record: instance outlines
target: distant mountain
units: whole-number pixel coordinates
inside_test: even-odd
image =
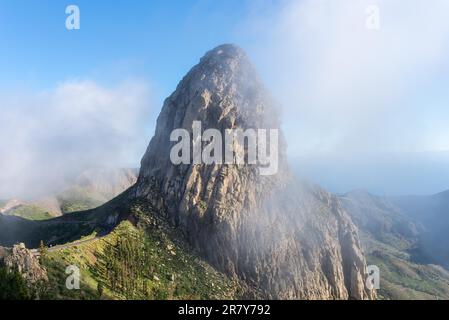
[[[339,196],[343,206],[359,229],[363,246],[367,255],[368,262],[377,265],[381,271],[381,281],[380,296],[384,298],[399,299],[449,299],[449,274],[447,270],[448,262],[445,245],[449,241],[447,218],[449,213],[447,203],[449,193],[445,192],[437,195],[429,196],[381,197],[373,195],[361,190],[357,190]]]
[[[50,195],[36,199],[12,199],[0,201],[0,214],[20,217],[33,220],[43,220],[69,213],[92,209],[97,207],[112,199],[133,185],[137,180],[138,169],[111,169],[99,168],[85,171],[69,184],[67,188],[58,194]]]
[[[408,248],[416,243],[423,229],[422,225],[414,221],[398,206],[389,198],[385,197],[376,196],[362,190],[357,190],[344,194],[339,197],[343,205],[351,216],[355,224],[361,229],[367,232],[373,236],[375,240],[388,244],[399,249]]]
[[[412,196],[392,197],[391,201],[397,205],[409,218],[420,223],[425,228],[420,234],[420,238],[419,245],[414,253],[414,258],[418,261],[429,263],[437,263],[449,268],[449,246],[446,244],[449,243],[449,191],[445,191],[431,196]]]
[[[117,196],[136,183],[138,174],[138,169],[110,169],[100,168],[98,169],[93,169],[83,172],[74,182],[69,188],[56,196],[63,214],[96,208]]]

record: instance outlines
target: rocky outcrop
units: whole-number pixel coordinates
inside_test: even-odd
[[[231,276],[239,278],[260,289],[266,298],[283,299],[368,299],[376,297],[374,293],[364,288],[365,262],[358,238],[356,229],[336,198],[320,188],[296,181],[287,165],[286,144],[280,131],[278,152],[279,160],[278,172],[273,175],[261,175],[261,164],[174,164],[170,159],[170,150],[176,142],[170,142],[170,135],[174,129],[184,128],[192,134],[193,121],[201,121],[202,129],[218,129],[224,137],[227,129],[280,129],[275,105],[260,82],[255,70],[242,50],[232,45],[223,45],[207,53],[201,60],[182,80],[175,91],[165,102],[157,122],[156,132],[142,161],[140,174],[134,190],[135,197],[148,201],[184,233],[189,243],[214,266]],[[248,155],[248,144],[235,142],[236,150],[243,150],[243,154]]]
[[[17,270],[24,278],[28,284],[32,285],[38,283],[42,281],[48,281],[47,273],[45,269],[41,266],[38,259],[30,250],[26,249],[25,245],[23,244],[14,245],[12,249],[8,253],[4,253],[3,264],[10,270]]]

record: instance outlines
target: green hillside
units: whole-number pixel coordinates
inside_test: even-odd
[[[76,212],[83,211],[95,208],[111,199],[106,199],[95,193],[88,190],[83,189],[79,187],[74,187],[57,196],[58,201],[60,205],[61,211],[64,214]]]
[[[124,221],[110,234],[102,238],[96,238],[94,233],[89,237],[90,241],[47,253],[41,260],[48,272],[50,281],[50,289],[47,298],[66,299],[220,299],[231,299],[239,296],[240,286],[237,282],[231,280],[188,252],[186,248],[172,240],[162,229],[147,224],[134,227],[129,221]],[[81,290],[69,290],[65,287],[66,269],[70,265],[75,265],[79,267],[81,272]]]
[[[383,299],[406,300],[410,299],[417,300],[442,299],[446,300],[449,299],[449,272],[439,266],[433,265],[422,265],[414,263],[409,260],[376,251],[368,255],[368,263],[376,265],[380,268],[380,285],[379,298]]]
[[[411,299],[419,300],[424,299],[449,299],[449,272],[442,267],[432,264],[417,263],[411,253],[419,246],[419,236],[422,232],[422,226],[411,219],[397,206],[387,198],[375,196],[363,191],[354,191],[339,197],[343,205],[359,229],[359,235],[367,257],[368,264],[375,265],[380,268],[380,288],[378,292],[378,299],[398,299],[402,300]]]
[[[43,220],[52,218],[52,216],[49,212],[42,208],[36,205],[21,205],[17,207],[8,211],[8,215],[13,216],[15,216],[31,220]]]
[[[6,214],[30,220],[44,220],[66,214],[94,209],[109,201],[125,191],[135,183],[138,173],[138,169],[112,169],[98,168],[85,171],[81,174],[64,189],[62,191],[42,197],[27,199],[0,199],[0,209],[6,206],[11,201],[16,201],[17,203],[13,209],[7,210]]]

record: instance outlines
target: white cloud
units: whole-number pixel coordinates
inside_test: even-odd
[[[449,137],[448,130],[442,131],[426,124],[428,113],[441,119],[448,115],[446,108],[449,102],[449,95],[443,85],[435,98],[435,87],[448,80],[447,72],[438,70],[449,66],[449,2],[445,0],[412,0],[408,1],[392,0],[379,1],[367,0],[336,1],[332,0],[291,0],[269,6],[262,6],[253,12],[246,27],[250,28],[249,37],[260,35],[256,41],[249,40],[249,48],[274,92],[284,107],[285,128],[290,139],[289,147],[292,154],[305,154],[337,152],[392,151],[415,151],[433,149],[434,140]],[[379,6],[380,20],[380,31],[366,29],[366,8],[373,4]]]
[[[143,81],[126,81],[113,87],[107,88],[90,81],[75,80],[62,83],[52,90],[35,94],[26,92],[0,98],[0,197],[36,196],[56,190],[64,185],[65,181],[85,169],[98,166],[124,166],[137,165],[139,158],[144,152],[148,142],[146,126],[150,109],[150,97],[149,86]]]

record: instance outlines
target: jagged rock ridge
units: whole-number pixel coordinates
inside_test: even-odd
[[[243,51],[234,45],[223,45],[207,53],[195,67],[182,80],[175,91],[165,102],[157,122],[156,132],[143,159],[138,181],[134,188],[135,197],[144,198],[170,219],[185,235],[191,245],[214,266],[231,276],[239,278],[260,289],[266,298],[297,299],[365,299],[374,298],[375,294],[365,289],[365,261],[360,245],[356,229],[336,198],[319,188],[302,184],[294,179],[286,162],[286,145],[281,133],[279,147],[279,172],[270,176],[261,176],[257,165],[197,164],[186,164],[174,165],[170,160],[170,150],[174,143],[170,141],[170,134],[174,129],[183,128],[191,132],[193,121],[202,121],[203,130],[214,127],[224,134],[225,129],[271,129],[280,127],[275,105],[259,80],[256,72]]]

